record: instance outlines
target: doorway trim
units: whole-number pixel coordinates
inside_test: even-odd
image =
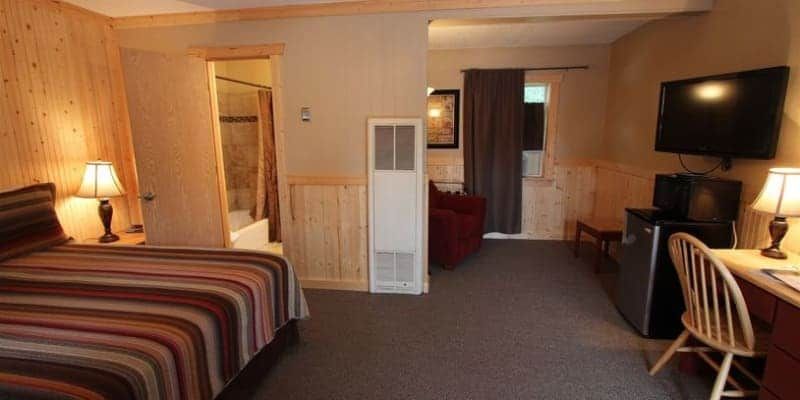
[[[283,55],[285,46],[283,43],[268,44],[244,46],[212,47],[192,47],[187,50],[187,54],[191,56],[196,56],[204,59],[207,61],[223,61],[253,59],[268,59],[272,56],[279,56]]]
[[[282,70],[283,56],[285,44],[281,43],[266,44],[241,46],[208,46],[192,47],[187,49],[187,55],[203,58],[206,62],[213,119],[213,129],[218,189],[225,247],[231,247],[230,232],[228,217],[228,206],[221,138],[221,130],[218,118],[218,103],[214,65],[213,61],[222,61],[256,59],[269,59],[272,84],[273,110],[273,122],[275,139],[279,204],[281,204],[280,211],[281,229],[285,232],[291,230],[291,221],[289,213],[289,189],[286,175],[284,114]],[[287,245],[285,239],[289,235],[281,234],[284,248],[283,253],[287,255]]]

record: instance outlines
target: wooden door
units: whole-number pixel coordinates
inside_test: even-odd
[[[123,48],[121,54],[137,166],[147,244],[164,245],[224,247],[223,222],[213,125],[207,62],[201,58],[178,54],[168,54]]]

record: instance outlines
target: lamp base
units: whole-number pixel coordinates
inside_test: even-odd
[[[761,250],[761,255],[767,257],[777,259],[787,259],[787,254],[780,250],[781,249],[769,247]]]
[[[108,233],[98,238],[98,242],[103,243],[108,243],[117,241],[120,239],[119,236],[113,233]]]
[[[113,208],[108,199],[107,198],[103,198],[99,200],[98,213],[100,217],[104,227],[104,235],[97,239],[101,243],[107,243],[114,242],[119,240],[119,236],[111,232],[111,222],[113,214]]]
[[[776,216],[770,223],[769,227],[769,231],[772,241],[770,247],[761,250],[761,255],[767,257],[777,259],[787,259],[787,254],[780,250],[780,243],[788,231],[788,223],[785,217]]]

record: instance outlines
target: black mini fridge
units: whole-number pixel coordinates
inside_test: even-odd
[[[699,222],[671,219],[662,211],[651,209],[626,209],[626,220],[623,235],[619,274],[616,291],[616,306],[628,322],[645,337],[658,338],[675,338],[683,329],[680,318],[684,310],[684,306],[681,289],[677,274],[670,258],[667,243],[669,236],[677,232],[686,232],[698,238],[712,248],[730,248],[733,243],[733,222]]]

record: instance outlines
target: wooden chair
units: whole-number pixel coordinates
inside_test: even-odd
[[[694,352],[718,372],[712,391],[710,399],[717,400],[723,396],[738,397],[757,396],[758,390],[748,390],[730,375],[731,366],[735,367],[746,377],[759,387],[759,380],[740,363],[734,360],[735,356],[752,358],[765,356],[768,343],[764,340],[762,333],[754,330],[746,304],[739,287],[729,270],[700,240],[686,233],[675,233],[669,239],[669,251],[681,283],[686,311],[681,317],[685,329],[650,370],[650,375],[654,375],[678,352]],[[693,347],[683,346],[691,336],[707,346]],[[711,351],[717,351],[724,354],[720,365],[707,354]],[[732,386],[734,390],[725,390],[726,382]]]

